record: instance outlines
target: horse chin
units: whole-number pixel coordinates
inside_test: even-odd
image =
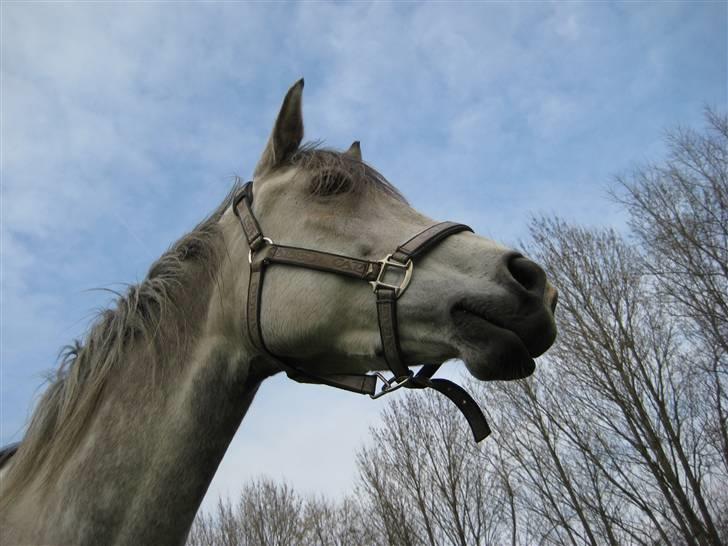
[[[455,311],[453,315],[459,341],[461,356],[471,374],[476,378],[483,381],[500,380],[513,380],[525,378],[532,374],[535,369],[535,363],[524,343],[513,331],[500,327],[481,317],[465,311]]]

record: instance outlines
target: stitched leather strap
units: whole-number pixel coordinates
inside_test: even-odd
[[[385,360],[396,378],[400,379],[408,376],[412,373],[403,361],[399,340],[397,313],[395,290],[390,288],[381,288],[376,291],[378,321],[383,354]]]
[[[489,435],[491,431],[486,419],[476,402],[464,389],[450,380],[438,378],[431,379],[441,365],[424,365],[417,374],[403,385],[407,388],[431,388],[446,396],[457,406],[468,422],[476,442],[479,442]],[[394,289],[380,288],[377,292],[377,307],[382,348],[386,360],[396,378],[407,377],[412,373],[407,366],[402,355],[399,338],[396,308],[397,300]],[[403,264],[421,255],[448,236],[464,231],[472,231],[468,226],[450,222],[445,222],[433,226],[421,232],[405,243],[399,246],[391,258]]]
[[[391,370],[398,379],[412,374],[403,357],[399,341],[399,336],[396,307],[397,301],[395,290],[381,287],[377,291],[377,310],[383,354]],[[420,255],[447,237],[463,231],[473,231],[468,226],[450,222],[444,222],[432,226],[419,233],[398,247],[392,257],[403,265]]]
[[[323,384],[358,393],[375,395],[377,377],[364,374],[336,374],[321,376],[310,374],[290,363],[288,359],[274,355],[265,344],[262,332],[261,319],[261,307],[260,303],[265,269],[269,262],[263,257],[251,262],[251,266],[248,289],[247,323],[249,337],[260,351],[269,354],[275,358],[290,378],[298,382]]]
[[[268,253],[267,258],[270,262],[301,267],[334,273],[368,281],[376,280],[381,266],[378,262],[373,262],[331,253],[295,247],[273,244]]]
[[[482,411],[470,395],[458,385],[446,379],[431,379],[440,365],[426,365],[414,376],[404,358],[400,347],[397,314],[397,300],[404,292],[412,267],[410,262],[449,236],[464,231],[473,231],[467,225],[445,222],[429,227],[398,247],[389,260],[399,264],[386,263],[389,267],[400,266],[408,272],[399,288],[377,281],[383,266],[381,262],[374,262],[316,250],[275,244],[265,238],[252,210],[252,181],[245,185],[233,205],[233,210],[239,218],[249,246],[251,257],[247,309],[247,325],[249,337],[258,349],[274,358],[286,372],[289,378],[299,382],[323,384],[363,394],[376,395],[377,375],[359,374],[333,374],[322,376],[310,373],[298,367],[288,359],[273,354],[265,345],[261,324],[261,297],[265,270],[268,265],[279,264],[323,271],[368,281],[375,287],[378,319],[383,356],[396,379],[382,389],[394,390],[400,386],[411,388],[433,388],[454,402],[466,418],[477,443],[491,433]]]
[[[451,222],[443,222],[434,225],[419,233],[406,242],[399,246],[392,255],[392,258],[404,264],[410,259],[413,259],[423,254],[443,240],[451,235],[464,231],[473,231],[470,227],[465,225]]]
[[[323,384],[335,387],[356,393],[374,395],[376,392],[377,376],[366,374],[331,374],[323,376],[307,375],[299,375],[288,373],[288,377],[300,383]]]
[[[247,182],[234,202],[233,209],[240,221],[247,240],[248,246],[252,251],[256,251],[264,242],[262,231],[251,209],[252,195],[252,182]]]
[[[247,319],[248,335],[251,340],[258,349],[266,353],[271,354],[264,342],[262,332],[260,317],[261,306],[260,301],[262,293],[262,287],[265,264],[262,260],[256,260],[250,264],[250,274],[248,288]]]

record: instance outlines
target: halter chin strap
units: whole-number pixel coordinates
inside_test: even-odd
[[[265,237],[252,211],[252,183],[248,181],[234,201],[233,210],[240,221],[249,246],[250,275],[248,288],[247,321],[248,335],[258,349],[275,359],[291,379],[299,382],[322,384],[378,398],[399,388],[433,388],[453,401],[466,418],[477,442],[490,435],[490,429],[482,412],[475,401],[462,387],[446,379],[432,378],[441,365],[425,364],[416,375],[409,368],[403,356],[399,341],[396,300],[406,291],[414,270],[414,261],[449,236],[464,231],[473,231],[469,226],[450,222],[436,224],[422,231],[398,247],[393,253],[378,261],[371,261],[309,249],[277,244]],[[273,354],[266,346],[261,329],[261,296],[265,271],[271,264],[281,264],[332,273],[369,282],[375,294],[383,356],[393,374],[389,379],[380,373],[368,374],[339,374],[317,375],[300,368],[288,358]],[[377,380],[384,382],[381,390],[377,392]],[[393,275],[399,279],[396,284],[389,278]]]

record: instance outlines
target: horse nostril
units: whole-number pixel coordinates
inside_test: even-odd
[[[546,276],[543,270],[534,262],[522,256],[515,256],[508,260],[507,265],[508,270],[514,279],[527,291],[541,298],[543,297],[546,285]]]

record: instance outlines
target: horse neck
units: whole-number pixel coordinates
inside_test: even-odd
[[[102,544],[126,543],[161,544],[183,543],[194,516],[221,460],[262,380],[267,374],[250,372],[253,357],[230,329],[229,315],[234,310],[222,308],[223,303],[234,299],[221,293],[222,287],[236,286],[235,279],[225,279],[226,267],[218,267],[215,275],[209,275],[209,264],[190,264],[176,280],[173,296],[178,312],[162,318],[158,326],[158,337],[163,340],[178,340],[162,350],[152,350],[148,341],[141,339],[130,344],[124,361],[109,375],[93,416],[69,458],[49,479],[31,486],[13,508],[16,518],[30,517],[34,540],[47,543]],[[226,246],[222,236],[214,244]]]

